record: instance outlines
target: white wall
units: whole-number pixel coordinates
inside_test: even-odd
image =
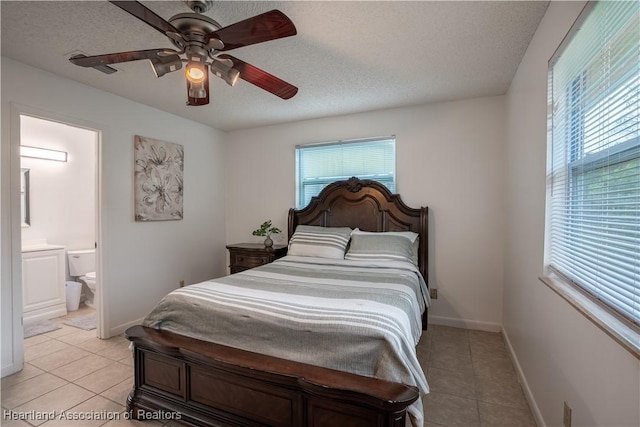
[[[255,241],[250,232],[265,220],[272,219],[275,225],[286,231],[288,209],[294,206],[294,149],[296,144],[301,144],[362,137],[397,135],[397,190],[410,207],[428,206],[430,218],[430,283],[439,289],[439,299],[434,302],[430,315],[433,322],[498,330],[501,323],[503,258],[503,171],[504,113],[502,96],[395,109],[230,132],[226,141],[227,187],[227,243]]]
[[[562,426],[563,402],[567,401],[572,408],[572,426],[640,426],[640,361],[628,352],[537,279],[543,270],[546,142],[547,116],[547,62],[583,7],[584,2],[552,2],[530,45],[506,96],[507,125],[506,192],[505,288],[503,318],[504,330],[514,350],[524,377],[526,390],[535,400],[533,409],[541,425]]]
[[[19,243],[12,248],[8,238],[13,233],[17,234],[19,210],[19,193],[11,190],[11,182],[19,179],[19,166],[10,171],[11,160],[18,162],[17,147],[11,148],[11,108],[12,102],[74,120],[93,123],[103,131],[101,145],[102,189],[102,247],[105,252],[103,271],[104,287],[108,310],[105,314],[108,333],[119,332],[127,325],[141,318],[168,292],[178,286],[179,280],[184,279],[188,284],[225,274],[225,216],[224,197],[225,175],[222,141],[224,134],[208,127],[28,66],[2,57],[2,157],[1,162],[2,258],[2,369],[4,374],[12,363],[12,299],[10,270],[19,271]],[[184,198],[184,219],[180,221],[135,222],[133,208],[133,138],[136,134],[181,144],[185,147]]]
[[[30,226],[21,229],[23,245],[43,239],[51,244],[62,245],[68,250],[93,248],[96,240],[96,148],[97,142],[96,133],[89,130],[27,116],[22,116],[21,121],[21,145],[43,148],[67,152],[68,162],[61,162],[25,157],[21,157],[21,167],[29,169]]]

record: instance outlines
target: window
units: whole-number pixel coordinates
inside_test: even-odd
[[[392,193],[396,193],[395,184],[395,136],[374,138],[318,144],[301,145],[296,147],[296,207],[300,209],[306,206],[310,201],[312,197],[317,195],[326,186],[335,181],[347,179],[353,176],[363,179],[375,180],[387,186]]]
[[[550,122],[547,181],[547,235],[545,262],[549,268],[635,324],[640,325],[640,15],[640,2],[603,2],[588,5],[550,62],[549,70]]]

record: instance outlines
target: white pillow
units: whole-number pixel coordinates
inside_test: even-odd
[[[345,255],[345,259],[356,260],[383,261],[392,261],[396,260],[405,261],[418,265],[418,249],[419,245],[418,234],[410,231],[404,232],[366,232],[356,229],[352,232],[349,249]]]
[[[345,254],[345,250],[349,242],[352,229],[348,227],[327,227],[298,225],[289,243],[288,255],[304,256],[337,259],[343,259]]]
[[[357,228],[352,231],[351,235],[352,234],[362,234],[385,235],[395,235],[404,237],[410,240],[411,244],[415,242],[419,235],[419,234],[414,232],[408,231],[404,231],[382,232],[371,232],[363,231]]]

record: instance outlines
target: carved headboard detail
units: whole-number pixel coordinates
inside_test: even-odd
[[[365,231],[379,232],[390,231],[412,231],[419,234],[419,270],[427,281],[428,263],[428,207],[410,208],[402,201],[400,195],[391,193],[384,185],[372,180],[363,180],[353,177],[347,180],[335,182],[324,188],[318,196],[312,198],[309,204],[301,210],[290,209],[288,220],[288,238],[290,239],[298,224],[328,227],[345,227],[358,228]]]

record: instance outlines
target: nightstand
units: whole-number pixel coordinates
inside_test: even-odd
[[[282,245],[274,244],[272,248],[267,248],[261,243],[239,243],[225,246],[229,250],[230,262],[230,273],[233,274],[269,263],[286,255],[287,251],[287,245]]]

